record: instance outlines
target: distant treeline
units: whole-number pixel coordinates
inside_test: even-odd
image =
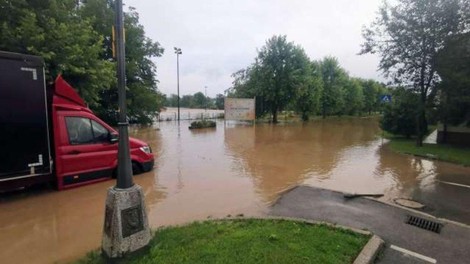
[[[228,91],[228,97],[242,97],[251,98],[256,97],[257,117],[270,113],[273,122],[277,122],[277,115],[279,111],[288,110],[296,111],[301,115],[303,120],[308,120],[311,115],[320,115],[324,117],[331,115],[358,115],[374,113],[380,109],[380,96],[388,93],[385,85],[373,80],[368,80],[352,77],[340,66],[336,58],[332,57],[326,57],[321,60],[311,60],[306,54],[302,47],[286,40],[286,36],[274,36],[267,41],[265,46],[260,49],[254,63],[244,69],[238,71],[231,76],[234,78],[233,85]]]
[[[0,0],[0,50],[36,55],[43,57],[46,64],[46,77],[50,85],[59,73],[74,86],[92,110],[108,122],[112,123],[116,121],[117,104],[116,73],[116,66],[112,51],[112,28],[115,16],[114,11],[115,0],[45,0],[41,1],[31,0]],[[150,123],[162,105],[162,95],[157,89],[156,66],[150,58],[162,56],[163,49],[158,42],[155,42],[146,36],[143,26],[139,22],[139,14],[130,6],[124,16],[126,43],[126,54],[127,106],[129,119],[137,123]]]
[[[180,99],[180,107],[189,108],[198,108],[219,109],[224,109],[224,96],[221,94],[217,94],[215,98],[206,97],[202,92],[198,92],[193,95],[183,95]],[[175,94],[171,94],[168,98],[165,94],[163,101],[164,106],[171,107],[178,107],[178,96]]]

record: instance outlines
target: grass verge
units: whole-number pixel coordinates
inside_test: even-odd
[[[470,148],[456,147],[456,146],[437,144],[425,144],[421,147],[417,147],[414,139],[408,139],[389,137],[390,141],[388,146],[394,151],[406,154],[410,154],[418,156],[440,160],[454,163],[466,166],[470,166]]]
[[[325,225],[283,220],[238,219],[240,220],[229,220],[198,222],[186,226],[165,228],[157,230],[148,251],[139,255],[124,259],[123,263],[241,263],[245,264],[256,263],[352,263],[369,239],[369,236],[358,234],[348,230],[340,229]],[[80,260],[76,263],[105,263],[97,252],[89,253],[86,258]]]

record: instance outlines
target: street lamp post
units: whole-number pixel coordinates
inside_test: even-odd
[[[177,119],[179,123],[180,120],[180,102],[179,85],[179,55],[183,54],[181,48],[174,47],[175,54],[177,55],[177,95],[178,97],[177,102],[178,114]]]
[[[205,110],[207,113],[207,86],[205,86]]]
[[[122,257],[127,253],[134,252],[148,245],[151,237],[147,216],[145,208],[144,195],[141,187],[133,183],[132,176],[132,169],[130,155],[126,104],[125,55],[124,30],[123,19],[122,0],[115,0],[115,7],[116,16],[115,27],[115,40],[117,67],[119,116],[119,132],[118,155],[117,178],[116,186],[109,188],[108,190],[105,208],[105,219],[103,231],[102,246],[102,252],[105,257],[113,259]]]

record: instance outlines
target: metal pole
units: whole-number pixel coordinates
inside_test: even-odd
[[[145,247],[149,243],[151,236],[151,232],[148,223],[147,214],[145,208],[145,197],[142,188],[138,185],[133,183],[131,161],[129,147],[128,124],[126,116],[126,95],[124,30],[123,19],[122,0],[115,0],[116,26],[116,34],[115,32],[118,88],[119,118],[118,124],[119,128],[118,157],[117,180],[116,186],[108,189],[105,206],[105,217],[102,242],[102,253],[106,259],[105,263],[115,263],[114,259],[121,258],[126,254],[131,253]]]
[[[125,51],[124,34],[122,0],[116,0],[116,46],[118,89],[119,116],[119,120],[118,124],[119,128],[118,159],[117,181],[116,188],[123,189],[129,188],[133,186],[131,163],[129,148],[128,123],[127,120],[126,95],[125,62]]]
[[[179,53],[177,53],[177,85],[178,101],[178,106],[177,104],[178,108],[178,123],[180,120],[180,102],[179,85]]]
[[[175,52],[177,56],[177,94],[178,98],[177,103],[178,113],[178,117],[177,119],[179,124],[180,118],[180,102],[179,85],[179,55],[183,54],[182,53],[181,48],[178,48],[174,47]]]

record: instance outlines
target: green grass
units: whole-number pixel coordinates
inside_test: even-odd
[[[421,147],[416,147],[416,139],[406,139],[393,137],[389,137],[390,139],[389,147],[393,150],[397,152],[431,158],[463,165],[470,166],[470,148],[456,147],[456,146],[437,144],[425,144]]]
[[[370,237],[345,230],[323,225],[283,220],[239,219],[241,220],[229,220],[198,222],[183,227],[171,227],[158,230],[150,244],[150,249],[139,256],[124,259],[123,263],[189,263],[193,264],[202,263],[240,263],[244,264],[261,263],[352,263],[367,242]],[[98,253],[94,252],[77,263],[104,263]]]

